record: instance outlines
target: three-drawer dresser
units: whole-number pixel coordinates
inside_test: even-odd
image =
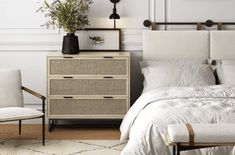
[[[130,107],[130,52],[82,52],[77,55],[65,55],[58,53],[49,54],[47,58],[47,91],[48,103],[47,112],[49,120],[49,129],[51,132],[55,120],[64,119],[122,119]]]

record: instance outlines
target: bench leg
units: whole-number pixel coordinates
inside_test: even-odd
[[[173,155],[176,155],[176,146],[174,144],[173,149]]]
[[[177,155],[180,155],[180,144],[178,142],[177,147]]]

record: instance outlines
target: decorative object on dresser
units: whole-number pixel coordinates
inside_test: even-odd
[[[79,38],[84,38],[79,40],[80,48],[81,51],[120,51],[121,49],[121,29],[103,28],[88,28],[79,32]]]
[[[45,13],[45,17],[49,17],[48,23],[43,24],[48,27],[52,25],[53,26],[55,25],[59,27],[59,28],[63,28],[67,33],[67,34],[63,39],[62,53],[67,54],[79,54],[79,49],[78,38],[79,37],[75,36],[75,31],[84,29],[89,23],[88,16],[88,12],[90,4],[92,4],[92,0],[67,0],[63,1],[59,0],[54,1],[51,3],[49,3],[45,0],[43,6],[39,8],[39,12]]]
[[[48,55],[47,62],[48,60],[48,108],[49,126],[49,130],[52,131],[54,126],[55,120],[64,119],[122,119],[128,110],[130,106],[130,56],[129,52],[82,52],[78,55],[69,55],[55,54]]]
[[[117,3],[121,0],[110,0],[114,5],[113,12],[110,16],[109,19],[113,19],[114,21],[114,29],[116,29],[116,19],[120,19],[120,17],[117,13],[116,8],[116,3]]]

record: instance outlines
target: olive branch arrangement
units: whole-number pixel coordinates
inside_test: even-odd
[[[48,20],[43,26],[46,26],[47,28],[51,26],[56,26],[60,28],[63,28],[66,32],[70,33],[74,33],[78,30],[82,30],[83,29],[88,25],[89,25],[88,15],[88,11],[90,6],[93,2],[92,0],[55,0],[51,3],[50,3],[45,0],[43,4],[43,6],[38,9],[38,12],[44,13]]]

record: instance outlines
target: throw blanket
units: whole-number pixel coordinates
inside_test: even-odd
[[[161,134],[165,132],[169,124],[182,123],[235,123],[235,87],[219,85],[221,86],[193,87],[179,87],[161,88],[150,91],[143,94],[141,96],[131,108],[125,117],[120,128],[121,134],[121,140],[125,140],[129,139],[128,143],[120,155],[171,155],[171,148],[166,146],[161,136]],[[190,151],[186,151],[181,154],[200,155],[235,155],[235,148],[231,147],[221,147],[219,148],[213,148]]]

